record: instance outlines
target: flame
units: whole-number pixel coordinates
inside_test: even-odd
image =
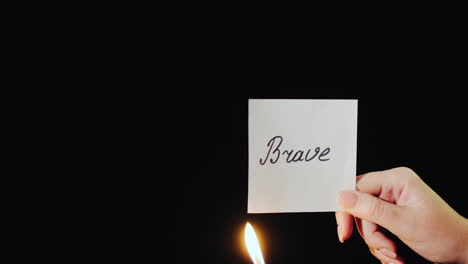
[[[262,254],[261,248],[255,232],[252,226],[247,221],[245,229],[245,241],[247,249],[254,264],[265,264]]]

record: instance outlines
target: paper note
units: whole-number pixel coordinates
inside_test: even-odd
[[[357,100],[285,100],[249,99],[248,126],[249,156],[248,213],[314,212],[339,211],[340,209],[336,203],[336,198],[340,190],[355,189],[356,171],[357,111]]]

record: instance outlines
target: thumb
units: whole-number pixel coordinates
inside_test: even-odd
[[[402,208],[396,205],[369,194],[356,191],[340,191],[338,198],[338,203],[341,208],[347,212],[357,217],[377,224],[386,228],[391,231],[395,231],[398,226],[398,222],[401,222]]]

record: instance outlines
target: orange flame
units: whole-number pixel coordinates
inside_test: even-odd
[[[254,264],[265,264],[260,246],[260,245],[255,232],[252,226],[247,222],[245,229],[245,241],[247,249]]]

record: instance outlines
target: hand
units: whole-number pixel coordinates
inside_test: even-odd
[[[409,168],[396,168],[390,170],[368,173],[357,177],[357,191],[343,191],[339,194],[338,203],[345,212],[336,212],[339,239],[342,243],[349,238],[353,231],[353,216],[355,217],[358,230],[368,246],[372,254],[383,263],[404,263],[403,259],[398,255],[395,243],[381,232],[381,228],[385,228],[391,232],[418,254],[430,261],[444,263],[468,263],[468,220],[458,214],[428,186]]]

